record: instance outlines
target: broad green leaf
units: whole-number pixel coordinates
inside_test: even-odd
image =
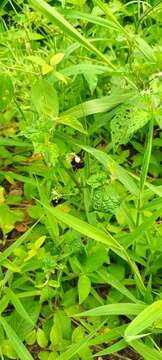
[[[37,333],[37,342],[40,347],[45,348],[46,348],[48,344],[48,340],[44,331],[40,328],[38,328]]]
[[[14,91],[12,81],[10,77],[7,73],[1,73],[0,76],[0,111],[4,111],[11,101],[13,97],[14,93]]]
[[[78,282],[78,286],[79,300],[79,304],[82,304],[89,294],[91,289],[91,282],[89,278],[87,278],[89,277],[88,276],[84,275],[84,274],[80,276]]]
[[[57,116],[59,111],[59,106],[57,93],[53,86],[46,81],[45,79],[41,79],[36,81],[31,90],[31,100],[36,109],[39,114],[44,114],[50,116]]]
[[[86,273],[91,273],[95,272],[107,261],[108,257],[107,250],[103,248],[104,247],[99,245],[101,244],[97,244],[94,248],[94,250],[92,250],[87,258],[86,262],[84,266],[84,269]]]
[[[72,331],[71,324],[71,319],[66,315],[65,315],[64,311],[60,310],[57,310],[54,315],[54,323],[51,330],[50,335],[50,339],[53,346],[57,346],[63,339],[70,340],[71,338]]]
[[[48,64],[44,64],[41,69],[42,76],[43,75],[45,75],[51,72],[53,72],[53,70],[54,70],[52,66]]]
[[[29,250],[27,258],[24,260],[26,261],[30,260],[32,257],[36,256],[36,255],[38,251],[45,241],[46,237],[47,236],[41,236],[40,238],[35,241],[34,245],[33,245],[31,250]]]
[[[160,300],[159,300],[150,305],[146,308],[134,319],[132,321],[128,326],[125,332],[124,336],[127,342],[134,340],[139,333],[144,332],[142,331],[152,326],[154,322],[161,318],[162,318],[162,301]]]
[[[71,127],[80,132],[84,134],[87,134],[87,132],[83,127],[81,123],[81,122],[78,121],[75,117],[71,116],[70,116],[66,115],[68,116],[63,116],[58,118],[57,123],[58,124],[63,124]]]
[[[96,65],[88,62],[86,63],[82,63],[75,65],[70,66],[62,70],[62,72],[65,76],[69,77],[70,76],[75,76],[76,78],[76,75],[83,74],[89,86],[91,93],[93,94],[98,82],[98,76],[105,73],[109,73],[109,68],[106,66]]]
[[[85,311],[81,313],[73,315],[79,317],[85,316],[90,317],[96,316],[119,315],[123,315],[127,316],[132,315],[136,315],[138,314],[146,308],[146,305],[141,303],[137,304],[129,303],[117,303],[115,304],[111,304],[105,305],[86,311]]]
[[[9,339],[3,339],[1,342],[1,352],[4,353],[2,354],[8,358],[6,359],[17,359],[17,355],[13,348]]]
[[[54,54],[50,59],[50,64],[51,66],[55,66],[60,63],[63,59],[64,57],[64,53],[56,53],[58,54]]]
[[[78,326],[74,329],[74,330],[72,334],[72,341],[73,343],[77,343],[79,341],[84,338],[85,334],[84,328],[80,325]]]
[[[23,217],[23,212],[22,214],[21,210],[17,210],[15,209],[14,211],[10,209],[8,205],[6,203],[2,203],[1,205],[0,203],[0,227],[2,230],[4,234],[6,234],[10,232],[14,227],[15,223],[18,221],[22,221],[24,216]]]
[[[50,334],[50,341],[53,347],[57,347],[62,340],[62,336],[61,327],[60,328],[59,324],[54,324],[51,329]]]
[[[37,338],[37,334],[35,329],[33,329],[33,330],[29,332],[25,338],[25,342],[29,345],[31,345],[35,344]]]
[[[21,341],[20,339],[12,328],[8,323],[4,317],[0,316],[0,322],[3,327],[7,337],[10,341],[13,348],[21,360],[33,360],[33,358],[27,349]]]

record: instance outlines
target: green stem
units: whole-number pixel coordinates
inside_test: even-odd
[[[149,129],[147,143],[146,148],[144,154],[143,161],[140,178],[140,186],[139,184],[140,189],[139,198],[137,208],[137,215],[136,226],[140,225],[139,224],[140,216],[140,210],[142,206],[143,202],[143,196],[145,184],[149,167],[150,160],[151,156],[152,146],[153,133],[154,119],[153,115],[152,115],[149,126]]]

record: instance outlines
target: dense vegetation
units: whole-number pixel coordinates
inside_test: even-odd
[[[155,0],[112,0],[108,1],[96,0],[1,0],[0,9],[0,176],[0,359],[80,360],[100,359],[121,360],[162,360],[161,343],[162,319],[162,103],[162,2]]]

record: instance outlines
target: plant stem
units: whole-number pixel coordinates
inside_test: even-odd
[[[137,208],[137,215],[136,226],[140,225],[139,224],[140,218],[140,210],[142,206],[143,200],[143,195],[144,191],[145,183],[147,176],[149,165],[151,156],[152,146],[153,132],[154,118],[152,114],[149,126],[149,129],[147,143],[146,148],[144,154],[143,162],[141,171],[140,180],[140,185],[139,183],[140,190],[138,203]]]

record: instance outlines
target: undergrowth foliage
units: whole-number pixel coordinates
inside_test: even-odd
[[[137,1],[114,0],[110,1],[96,0],[1,0],[0,7],[0,203],[0,358],[28,360],[36,359],[45,360],[135,359],[162,360],[161,342],[162,322],[162,171],[161,167],[162,157],[162,53],[161,40],[162,2],[157,0]]]

